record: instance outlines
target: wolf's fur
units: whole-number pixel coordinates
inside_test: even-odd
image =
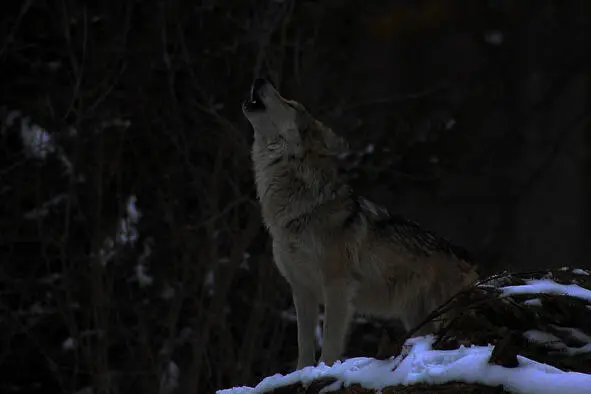
[[[246,104],[243,111],[255,130],[252,156],[263,219],[272,237],[274,259],[281,273],[290,283],[297,316],[298,340],[298,369],[314,363],[314,335],[319,304],[325,304],[325,318],[321,361],[332,363],[342,355],[349,321],[355,311],[383,318],[400,318],[406,329],[410,329],[441,303],[478,277],[460,249],[402,217],[390,214],[384,209],[357,195],[339,174],[336,155],[343,147],[343,141],[328,128],[314,118],[298,103],[284,99],[268,82],[255,87],[258,101],[263,107],[253,111]]]

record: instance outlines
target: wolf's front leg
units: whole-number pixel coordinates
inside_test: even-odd
[[[307,366],[314,365],[315,361],[315,332],[318,315],[318,301],[311,291],[302,286],[296,286],[292,285],[292,293],[297,316],[298,342],[298,357],[297,370]]]
[[[345,340],[350,320],[353,313],[353,307],[351,302],[354,289],[350,282],[344,279],[334,280],[329,283],[325,284],[324,291],[325,310],[323,336],[323,344],[322,355],[320,361],[325,362],[328,366],[341,357],[345,346]]]

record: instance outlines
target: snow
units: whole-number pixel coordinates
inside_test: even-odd
[[[559,338],[552,334],[551,334],[536,330],[531,330],[524,333],[524,336],[529,340],[546,346],[549,348],[563,352],[571,356],[580,354],[589,353],[591,352],[591,343],[585,340],[581,341],[587,343],[580,347],[572,347],[568,346]],[[574,329],[565,328],[566,331],[573,330],[571,336],[576,339],[589,339],[586,335],[578,330]]]
[[[502,44],[502,43],[504,39],[503,33],[499,31],[489,31],[485,36],[485,41],[489,44],[497,46]]]
[[[447,120],[445,124],[445,130],[451,130],[456,124],[456,119],[452,118],[451,118]]]
[[[388,360],[378,360],[362,357],[349,359],[343,362],[337,361],[331,368],[322,363],[316,367],[308,367],[286,375],[276,374],[266,378],[255,387],[240,387],[224,390],[218,390],[217,394],[252,394],[268,392],[279,387],[300,383],[306,385],[319,378],[334,377],[337,381],[322,391],[327,392],[354,384],[358,384],[367,389],[380,390],[389,386],[419,384],[440,384],[456,381],[494,386],[502,385],[506,390],[517,393],[555,394],[578,394],[588,393],[591,386],[591,375],[574,372],[565,372],[551,366],[518,356],[519,365],[515,368],[508,368],[488,363],[493,346],[479,346],[463,347],[453,350],[432,350],[433,336],[426,336],[409,339],[404,346],[411,347],[406,356],[402,355]]]
[[[99,249],[98,254],[98,260],[101,266],[105,267],[108,262],[115,256],[115,252],[114,248],[115,244],[111,237],[106,237],[103,242],[103,247]]]
[[[115,241],[110,237],[106,237],[103,242],[103,246],[98,252],[98,260],[103,267],[116,255],[115,243],[122,245],[131,244],[133,247],[139,236],[136,226],[142,216],[135,204],[137,200],[136,195],[130,195],[126,202],[125,209],[126,211],[124,216],[120,218]],[[137,279],[141,286],[152,284],[152,278],[147,275],[144,262],[151,253],[149,245],[149,241],[144,242],[144,250],[142,254],[138,259],[138,263],[135,268],[135,279]]]
[[[74,349],[76,346],[76,342],[72,337],[68,337],[62,344],[62,349],[65,351]]]
[[[135,279],[141,287],[145,287],[150,286],[153,282],[153,277],[147,274],[146,262],[148,258],[151,254],[151,249],[150,245],[152,241],[152,238],[146,238],[143,243],[143,250],[142,254],[138,258],[137,263],[135,267]],[[137,218],[139,218],[139,213],[137,213]]]
[[[64,174],[69,175],[73,175],[73,165],[65,154],[60,146],[56,144],[54,138],[44,129],[40,126],[32,122],[30,116],[23,116],[20,111],[13,110],[8,112],[4,122],[7,127],[12,127],[20,117],[20,134],[24,149],[25,155],[29,158],[34,158],[44,160],[47,158],[48,153],[55,153],[64,168]],[[4,133],[4,128],[1,129]]]
[[[557,349],[561,348],[565,348],[564,342],[562,343],[561,339],[552,334],[537,330],[528,330],[523,334],[530,342],[534,342],[536,343],[545,345],[549,347]]]
[[[554,325],[552,325],[552,328],[567,333],[574,339],[585,344],[590,344],[591,342],[591,336],[588,335],[580,330],[576,328],[566,327],[562,327]]]
[[[281,318],[286,321],[291,322],[297,322],[297,317],[294,310],[289,310],[287,311],[282,311],[280,314]]]
[[[133,223],[137,223],[139,220],[141,216],[140,212],[138,211],[136,206],[134,205],[137,201],[137,197],[135,195],[131,195],[128,199],[126,207],[126,212],[127,210],[128,217]]]
[[[169,361],[166,366],[162,374],[160,381],[160,393],[165,394],[171,394],[175,391],[178,386],[179,374],[179,369],[176,363],[172,361]]]
[[[117,237],[117,242],[123,245],[129,243],[133,245],[138,238],[138,234],[137,230],[135,226],[139,220],[141,216],[140,212],[136,208],[135,204],[137,200],[136,196],[132,195],[128,197],[126,205],[126,217],[120,219],[120,228]]]
[[[41,283],[47,285],[51,285],[55,284],[55,282],[59,281],[63,276],[62,274],[58,273],[54,273],[42,278],[41,278],[38,280],[40,284]]]
[[[141,287],[146,287],[152,284],[153,282],[153,278],[147,274],[145,265],[141,264],[137,264],[135,267],[135,271],[136,279],[140,286]]]
[[[38,219],[47,216],[51,207],[58,205],[59,203],[68,199],[68,196],[65,194],[59,194],[42,204],[42,206],[25,213],[23,216],[24,218],[29,220]]]
[[[591,274],[587,271],[579,268],[572,270],[572,273],[578,275],[583,275],[587,276]]]
[[[36,124],[31,124],[30,117],[21,117],[21,137],[25,150],[27,156],[41,159],[45,159],[48,153],[54,152],[56,148],[52,137],[48,132]],[[6,124],[9,124],[8,120]]]
[[[246,251],[243,255],[243,259],[240,264],[239,267],[239,268],[244,270],[248,270],[250,269],[249,264],[250,254],[247,252]]]
[[[128,120],[123,119],[119,118],[115,118],[107,121],[103,121],[100,125],[100,130],[103,130],[107,128],[114,127],[125,129],[129,128],[131,124],[132,123]]]
[[[62,66],[62,65],[61,61],[57,60],[59,61],[51,61],[47,63],[48,68],[52,71],[56,71],[60,69]]]
[[[58,155],[59,160],[64,168],[64,174],[67,175],[72,175],[74,171],[73,165],[66,155],[62,152],[62,149],[58,147],[59,154]]]
[[[204,282],[204,286],[207,290],[209,296],[211,296],[214,294],[215,274],[213,269],[210,269],[205,276]]]
[[[542,306],[542,302],[541,299],[537,298],[532,298],[534,299],[529,299],[523,302],[524,305],[531,306]]]
[[[587,344],[581,347],[566,347],[565,350],[567,354],[572,356],[582,354],[591,353],[591,344]]]
[[[322,327],[318,322],[316,325],[315,331],[315,335],[317,346],[320,348],[322,348],[323,340],[323,332]]]
[[[527,285],[508,286],[500,288],[503,296],[519,295],[526,294],[552,294],[565,295],[582,299],[587,301],[591,301],[591,290],[583,288],[575,284],[565,285],[557,283],[549,279],[542,279],[538,280],[533,280],[527,281]]]

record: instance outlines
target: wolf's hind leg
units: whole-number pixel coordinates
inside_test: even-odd
[[[301,286],[296,286],[292,285],[292,294],[297,316],[298,344],[298,357],[297,370],[307,366],[314,365],[315,361],[315,332],[318,315],[318,301],[311,291]]]
[[[348,328],[353,312],[353,307],[351,303],[353,289],[350,283],[344,280],[337,280],[325,285],[324,290],[325,314],[323,334],[323,344],[322,355],[320,361],[324,362],[329,365],[333,363],[342,355],[345,345],[345,340]]]
[[[435,309],[436,303],[423,297],[419,297],[413,304],[408,307],[406,313],[401,319],[407,332],[414,329],[426,319],[431,312]],[[413,333],[413,336],[423,336],[434,332],[436,328],[434,322],[428,322],[420,327],[417,331]]]

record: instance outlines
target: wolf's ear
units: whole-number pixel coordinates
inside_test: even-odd
[[[324,142],[325,145],[330,154],[334,155],[338,155],[348,150],[348,145],[346,141],[342,138],[334,133],[329,127],[323,126],[322,130]]]

